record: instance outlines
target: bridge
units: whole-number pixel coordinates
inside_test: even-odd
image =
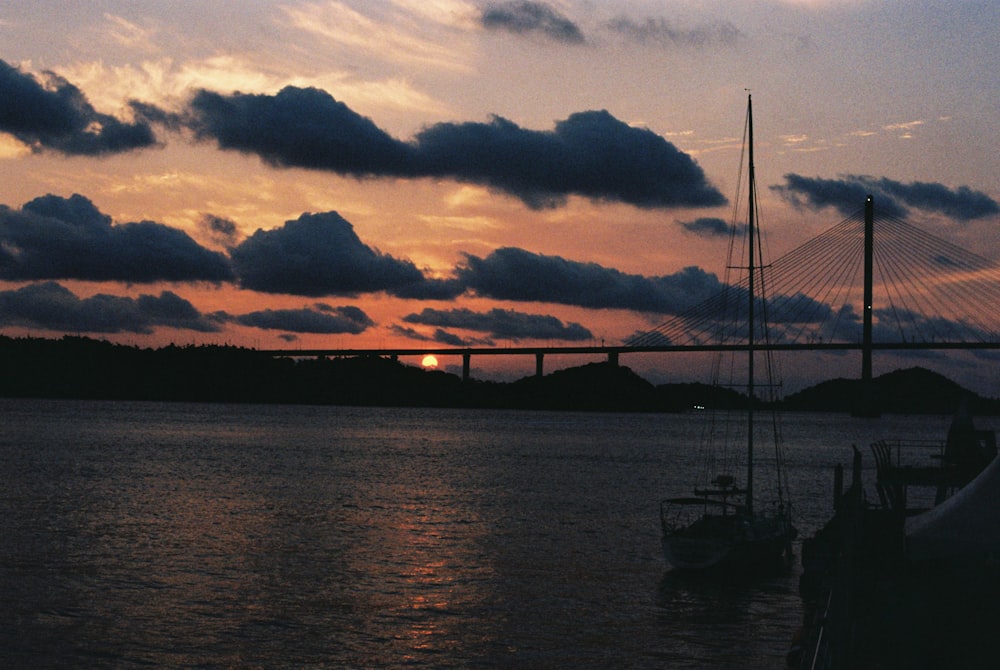
[[[860,351],[862,355],[861,380],[871,382],[873,351],[958,350],[1000,350],[1000,268],[997,264],[892,216],[876,217],[873,197],[869,196],[861,209],[823,233],[759,269],[755,281],[766,288],[768,299],[755,310],[762,318],[755,326],[755,350],[788,351]],[[556,355],[598,355],[617,365],[621,356],[648,353],[744,351],[748,348],[746,316],[748,277],[731,281],[727,271],[720,293],[689,307],[655,328],[616,346],[428,347],[415,348],[285,349],[266,350],[269,355],[286,357],[421,356],[454,356],[463,358],[463,379],[470,380],[472,356],[535,356],[537,376],[542,376],[544,357]]]

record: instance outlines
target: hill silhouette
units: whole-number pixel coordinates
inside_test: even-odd
[[[890,372],[873,379],[874,402],[882,412],[896,414],[953,413],[963,400],[969,402],[972,410],[979,414],[1000,414],[1000,401],[981,397],[940,374],[920,367],[914,367]],[[862,381],[839,378],[823,382],[786,397],[782,403],[784,409],[795,410],[851,412],[856,409],[857,399],[863,395]]]
[[[411,366],[379,356],[340,358],[276,358],[255,350],[229,346],[168,346],[158,349],[143,349],[80,337],[56,339],[0,337],[0,396],[61,398],[217,402],[246,402],[391,406],[465,407],[605,411],[678,412],[701,406],[715,409],[745,406],[745,397],[734,390],[704,384],[680,383],[655,386],[629,368],[605,362],[559,370],[542,377],[531,376],[509,383],[463,380],[454,374]],[[952,413],[964,398],[978,414],[1000,414],[1000,401],[980,397],[943,376],[922,368],[909,368],[878,377],[873,383],[881,410],[886,413]],[[787,410],[850,412],[862,389],[860,380],[832,379],[789,396],[778,405]]]

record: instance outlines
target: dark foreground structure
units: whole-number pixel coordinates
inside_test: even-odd
[[[788,666],[797,670],[929,670],[997,667],[997,636],[1000,624],[1000,461],[996,457],[996,440],[992,431],[976,431],[967,415],[957,415],[946,442],[937,445],[880,441],[871,446],[876,468],[877,503],[866,500],[862,477],[862,454],[855,447],[852,480],[847,492],[841,492],[842,474],[836,478],[836,513],[824,528],[803,543],[800,591],[805,607],[804,624],[789,653]]]

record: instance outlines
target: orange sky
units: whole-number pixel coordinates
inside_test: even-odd
[[[0,9],[0,149],[2,229],[0,320],[3,334],[57,337],[66,332],[143,345],[212,342],[271,348],[418,346],[438,342],[543,344],[617,343],[672,316],[666,297],[646,308],[624,289],[669,293],[687,267],[720,279],[725,271],[726,238],[683,226],[703,219],[728,222],[736,183],[747,87],[753,89],[762,218],[773,255],[780,255],[841,221],[855,192],[879,187],[877,197],[912,223],[990,259],[1000,258],[1000,161],[996,148],[1000,8],[994,3],[767,0],[759,2],[475,2],[463,0],[316,1],[187,4],[114,2],[97,5],[42,1]],[[74,193],[86,198],[111,227],[84,236],[81,221],[30,202],[50,195],[66,203]],[[635,367],[652,379],[703,380],[703,371],[686,363],[646,360]],[[794,363],[793,379],[855,375],[854,366],[828,359]],[[940,365],[943,371],[999,396],[998,376],[979,365]],[[613,297],[596,306],[571,280],[584,274],[618,286]],[[467,327],[442,328],[412,320],[427,308],[468,319]],[[291,251],[293,223],[306,213],[317,215],[304,250]],[[531,275],[539,296],[501,297]],[[521,329],[507,332],[486,317],[502,309]],[[492,376],[530,374],[534,364],[527,360]],[[308,272],[326,273],[339,262],[345,267],[305,289]],[[150,226],[105,239],[110,230],[145,220]],[[887,357],[876,372],[923,362]],[[217,260],[230,274],[219,279],[201,272]],[[304,276],[279,278],[298,261]],[[94,302],[102,294],[123,299],[111,305]],[[553,337],[548,318],[555,318],[564,335]],[[343,274],[367,278],[359,290]],[[405,291],[393,273],[410,276]]]

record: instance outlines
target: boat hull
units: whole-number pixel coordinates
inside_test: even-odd
[[[724,523],[714,523],[714,532],[705,532],[705,524],[679,529],[664,529],[662,544],[665,559],[673,568],[683,570],[717,570],[752,571],[789,565],[791,557],[791,543],[795,536],[795,531],[785,518],[745,519],[731,519]]]

